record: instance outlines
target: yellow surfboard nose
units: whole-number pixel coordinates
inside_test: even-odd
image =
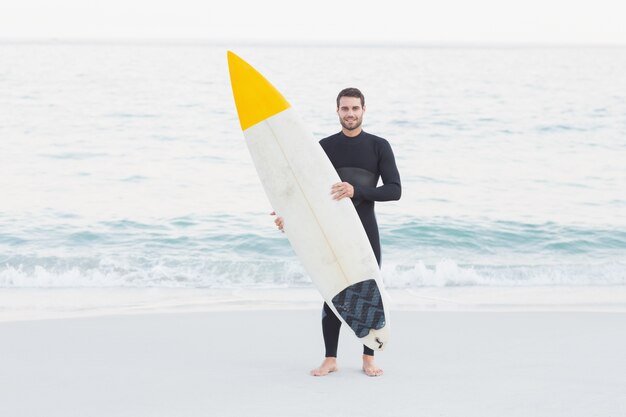
[[[246,129],[290,107],[290,105],[282,95],[273,85],[248,63],[229,50],[227,53],[230,77],[233,94],[242,130]]]

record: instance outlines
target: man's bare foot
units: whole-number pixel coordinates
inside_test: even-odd
[[[363,355],[363,370],[366,375],[372,377],[378,376],[382,376],[383,375],[383,371],[382,369],[377,367],[374,362],[374,356],[367,355]]]
[[[336,358],[332,357],[326,357],[322,363],[318,368],[312,370],[311,373],[312,376],[325,376],[332,372],[334,372],[338,370],[337,366],[337,362]]]

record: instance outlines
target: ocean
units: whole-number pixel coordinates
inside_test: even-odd
[[[215,45],[203,43],[0,42],[0,288],[164,287],[171,288],[288,288],[313,286],[283,235],[275,229],[268,204],[240,130],[229,84],[226,53],[229,48],[256,67],[284,94],[319,139],[339,131],[334,101],[339,89],[358,86],[366,96],[365,130],[390,140],[403,182],[402,200],[376,204],[383,252],[382,277],[389,288],[473,286],[609,286],[626,284],[626,47],[416,46]]]

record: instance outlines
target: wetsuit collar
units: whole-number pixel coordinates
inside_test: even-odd
[[[365,133],[364,130],[361,130],[361,131],[358,135],[350,137],[350,136],[345,135],[343,131],[340,132],[341,136],[342,139],[346,141],[356,141],[361,138],[364,134]]]

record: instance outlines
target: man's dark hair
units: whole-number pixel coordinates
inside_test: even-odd
[[[364,96],[360,90],[356,88],[344,88],[346,89],[341,90],[337,97],[336,101],[337,103],[337,107],[339,107],[340,99],[342,97],[352,97],[359,98],[361,102],[361,106],[364,107],[365,103],[365,99]]]

